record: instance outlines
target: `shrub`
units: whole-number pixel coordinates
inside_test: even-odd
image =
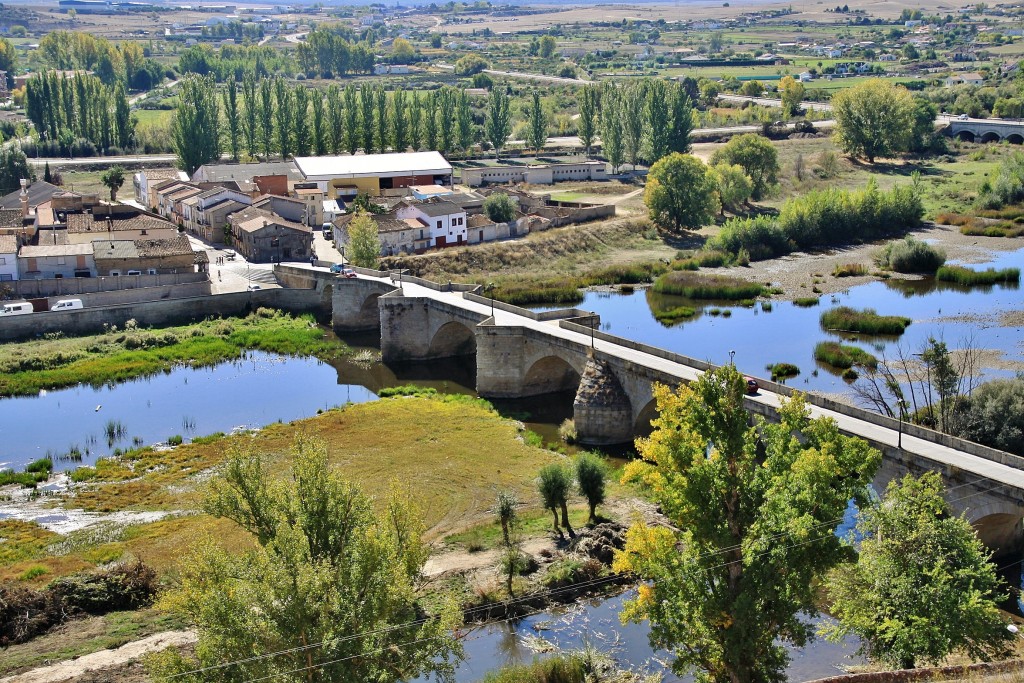
[[[794,300],[794,305],[801,307],[811,307],[815,306],[819,304],[819,297],[802,297]]]
[[[516,208],[516,204],[507,194],[501,193],[495,193],[490,196],[484,201],[483,206],[485,212],[488,218],[496,223],[507,223],[515,218]]]
[[[904,240],[890,242],[882,250],[876,258],[879,267],[903,273],[935,273],[945,261],[946,255],[944,251],[912,237],[908,237]]]
[[[978,443],[1019,455],[1024,455],[1024,377],[1020,376],[1014,379],[989,381],[978,387],[971,396],[965,410],[963,436]]]
[[[868,268],[862,264],[854,263],[849,263],[847,264],[837,264],[833,271],[833,276],[838,278],[845,277],[862,276],[868,274]]]
[[[936,274],[936,280],[950,282],[965,286],[972,286],[1002,284],[1018,284],[1020,280],[1020,271],[1016,268],[1010,268],[999,270],[989,268],[983,271],[977,271],[966,267],[953,265],[940,267]]]
[[[853,332],[868,334],[900,335],[912,322],[910,318],[899,316],[882,316],[872,309],[865,309],[861,312],[846,306],[834,308],[821,314],[820,323],[823,329],[834,331]]]
[[[183,442],[183,437],[180,435],[173,435],[167,439],[167,444],[171,446],[180,446]]]
[[[691,299],[706,299],[739,300],[755,298],[764,294],[764,287],[759,284],[719,275],[706,276],[688,272],[669,272],[658,277],[654,285],[654,290],[660,293],[680,296]]]
[[[798,367],[789,363],[777,363],[775,364],[769,364],[766,368],[771,374],[771,380],[777,380],[784,379],[797,376],[801,373]]]
[[[680,306],[665,310],[656,310],[654,313],[655,318],[660,322],[670,325],[693,317],[697,314],[694,308],[686,306]]]
[[[842,345],[837,342],[830,341],[817,343],[813,352],[815,360],[840,369],[849,369],[855,365],[859,365],[871,368],[877,367],[878,360],[871,354],[857,347],[850,345]]]
[[[517,664],[504,667],[498,671],[489,673],[483,678],[483,683],[584,683],[587,679],[587,673],[583,660],[577,655],[560,655],[540,660],[536,660],[529,664]]]
[[[559,437],[566,443],[571,445],[576,442],[578,436],[574,421],[570,418],[566,418],[561,424],[558,429]]]

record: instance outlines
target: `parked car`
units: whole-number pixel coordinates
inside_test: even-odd
[[[8,303],[3,305],[2,309],[0,309],[0,316],[8,316],[30,314],[34,312],[33,305],[27,302],[16,302],[14,303]]]
[[[345,278],[353,278],[357,277],[357,273],[352,269],[341,264],[333,264],[330,268],[330,272],[339,274]]]
[[[257,291],[261,289],[261,285],[259,285],[252,284],[247,287],[248,291]]]
[[[234,250],[230,249],[225,249],[224,251],[226,259],[229,260],[234,260],[237,254]]]
[[[746,389],[746,393],[749,395],[756,395],[759,391],[759,385],[757,381],[750,376],[745,377]]]
[[[958,120],[964,121],[969,120],[969,116],[965,113],[958,115]]]
[[[59,300],[51,307],[50,311],[61,311],[81,309],[84,307],[82,300],[77,298],[75,299],[69,299]]]

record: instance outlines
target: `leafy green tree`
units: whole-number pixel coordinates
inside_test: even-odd
[[[471,76],[484,70],[489,68],[488,62],[480,56],[475,54],[467,54],[457,60],[454,65],[454,73],[458,76]]]
[[[834,532],[851,499],[863,502],[882,456],[862,440],[843,436],[833,419],[811,419],[802,398],[798,396],[781,404],[778,424],[751,416],[744,407],[745,380],[732,364],[703,374],[697,381],[674,390],[660,384],[653,389],[659,412],[650,438],[637,440],[642,459],[627,464],[623,479],[646,486],[676,530],[637,523],[628,531],[625,550],[615,557],[614,570],[635,572],[642,581],[637,598],[626,604],[623,620],[651,620],[651,645],[674,654],[673,671],[679,674],[696,669],[700,681],[784,682],[788,656],[783,644],[803,645],[813,637],[813,625],[799,617],[816,615],[816,581],[848,555]]]
[[[439,151],[446,155],[455,148],[457,122],[456,117],[456,97],[454,88],[446,87],[438,92],[438,96]]]
[[[786,117],[794,116],[799,109],[805,93],[805,86],[790,75],[785,75],[780,82],[779,89],[782,105],[783,112]]]
[[[5,194],[19,188],[21,179],[34,180],[35,176],[28,163],[26,156],[18,144],[0,145],[0,188]]]
[[[422,101],[418,93],[414,91],[410,99],[408,108],[409,130],[409,138],[410,146],[415,152],[420,149],[422,137],[422,122],[423,112]]]
[[[115,142],[122,151],[126,151],[133,147],[135,143],[136,118],[131,113],[126,90],[122,83],[118,83],[115,87],[112,97],[114,102],[114,114]]]
[[[119,165],[114,165],[103,172],[100,178],[103,185],[108,188],[110,195],[110,201],[115,203],[117,193],[123,185],[125,180],[125,175],[124,168]]]
[[[329,137],[329,148],[331,153],[337,155],[342,151],[345,137],[345,114],[342,103],[341,92],[337,85],[332,83],[328,88],[326,94]]]
[[[311,139],[309,110],[310,90],[300,83],[293,89],[293,112],[292,116],[294,133],[293,137],[295,156],[308,156],[311,146]]]
[[[456,113],[457,124],[456,128],[458,147],[462,150],[464,154],[468,154],[474,143],[475,131],[471,109],[470,108],[469,97],[465,90],[461,90],[457,91]]]
[[[393,116],[393,134],[394,150],[397,152],[405,152],[409,146],[409,130],[408,107],[406,94],[403,89],[397,88],[393,94],[392,102]]]
[[[760,97],[764,92],[764,86],[760,81],[754,80],[750,80],[744,82],[740,88],[739,93],[742,95],[750,97]]]
[[[561,509],[561,526],[565,528],[571,538],[576,536],[568,519],[567,501],[572,485],[572,475],[566,467],[558,463],[551,463],[540,470],[538,477],[538,490],[544,507],[552,512],[554,521],[553,530],[562,537],[562,532],[559,526],[558,510]]]
[[[686,153],[690,152],[690,137],[694,127],[693,114],[693,103],[686,90],[682,85],[675,85],[671,91],[671,132],[669,138],[669,147],[672,152]]]
[[[357,266],[376,269],[380,260],[381,244],[377,225],[375,220],[365,213],[359,212],[348,224],[347,228],[349,243],[348,257],[351,263]]]
[[[646,93],[646,156],[649,163],[654,163],[668,154],[672,151],[670,137],[672,133],[671,118],[671,104],[669,92],[669,88],[663,80],[652,80],[647,84]]]
[[[838,621],[827,633],[836,640],[852,632],[861,639],[861,653],[890,666],[908,670],[921,663],[936,665],[957,651],[975,660],[1009,655],[1011,634],[997,604],[1006,598],[1005,589],[988,552],[964,517],[953,516],[943,497],[944,486],[939,472],[928,472],[917,478],[911,475],[889,484],[884,500],[862,511],[857,529],[863,536],[857,563],[833,570],[829,586],[833,614]]]
[[[550,35],[545,35],[540,38],[539,45],[539,56],[544,59],[548,59],[554,56],[555,51],[557,48],[557,43],[555,37]]]
[[[258,144],[259,134],[257,128],[259,115],[258,88],[255,75],[249,72],[244,75],[242,86],[243,124],[243,135],[247,152],[251,158],[256,158],[259,154]]]
[[[362,85],[359,90],[359,105],[361,132],[361,145],[364,153],[371,154],[375,152],[374,144],[375,138],[374,113],[375,108],[374,89],[368,82]]]
[[[198,168],[204,164],[219,160],[221,152],[219,116],[219,108],[215,92],[215,83],[212,76],[187,75],[183,78],[178,88],[179,103],[172,118],[171,133],[179,167],[191,175]]]
[[[777,183],[780,170],[777,152],[769,140],[755,133],[748,133],[731,139],[711,156],[710,163],[715,166],[721,163],[740,165],[753,184],[752,199],[759,200],[768,195]]]
[[[716,180],[718,194],[723,214],[726,209],[735,212],[750,198],[753,190],[753,184],[740,165],[722,163],[711,167]]]
[[[936,136],[935,121],[938,111],[938,106],[923,97],[914,97],[913,123],[907,146],[908,151],[919,153],[929,151]]]
[[[17,50],[11,41],[6,38],[0,37],[0,70],[5,71],[7,75],[7,84],[8,88],[14,87],[13,77],[16,73],[18,61]]]
[[[233,160],[238,163],[240,154],[241,123],[238,98],[237,82],[232,78],[222,93],[224,115],[229,149]]]
[[[260,135],[265,159],[269,160],[272,152],[274,132],[274,116],[273,83],[270,79],[264,78],[260,83],[260,88],[259,92],[260,100],[259,123]]]
[[[278,76],[274,81],[275,108],[274,112],[278,151],[283,161],[292,156],[293,144],[294,97],[292,91],[287,85],[284,78]]]
[[[577,133],[584,147],[586,156],[590,157],[591,148],[597,135],[597,128],[598,122],[595,98],[596,86],[587,86],[580,92],[579,109],[579,118],[577,122]]]
[[[485,213],[489,219],[497,223],[506,223],[514,219],[516,210],[516,204],[506,193],[494,193],[485,200],[483,206]]]
[[[620,119],[622,134],[623,150],[626,158],[635,171],[639,162],[646,124],[645,107],[645,90],[642,83],[638,82],[625,88],[618,101],[621,110]]]
[[[575,461],[575,473],[578,491],[587,501],[589,509],[589,523],[597,523],[596,507],[605,501],[605,489],[607,474],[607,470],[604,460],[596,454],[585,452],[579,455]]]
[[[230,451],[223,473],[213,483],[204,508],[210,515],[232,521],[251,536],[254,547],[239,554],[228,553],[212,539],[200,544],[182,566],[179,584],[165,599],[165,604],[194,624],[200,637],[193,656],[172,649],[155,656],[149,667],[159,682],[237,681],[264,678],[293,682],[410,680],[422,675],[451,676],[462,652],[455,635],[462,618],[456,604],[447,601],[434,618],[423,619],[416,601],[415,585],[428,554],[422,542],[423,522],[406,494],[394,488],[378,513],[371,499],[329,467],[324,442],[300,437],[291,449],[292,476],[280,481],[271,475],[267,457],[252,451]]]
[[[542,104],[539,91],[535,89],[533,92],[531,104],[528,114],[527,142],[536,152],[538,156],[541,155],[543,147],[547,140],[547,121]]]
[[[348,84],[344,91],[344,148],[350,155],[354,155],[359,148],[360,140],[360,118],[357,92],[354,85]]]
[[[502,546],[503,550],[501,563],[506,579],[506,586],[509,597],[513,596],[513,578],[525,567],[525,563],[520,546],[518,531],[519,522],[518,509],[519,501],[514,491],[506,490],[500,490],[497,495],[495,513],[502,530]]]
[[[603,105],[601,109],[601,136],[602,150],[612,168],[612,173],[617,174],[624,161],[624,150],[620,117],[619,96],[613,91],[609,91],[603,97]]]
[[[423,101],[423,133],[424,139],[427,149],[432,150],[438,150],[438,115],[440,91],[433,91],[426,94]]]
[[[978,443],[1019,455],[1024,455],[1024,374],[1015,378],[991,380],[982,384],[971,394],[964,409],[962,436]]]
[[[311,99],[311,129],[313,153],[317,156],[322,156],[327,153],[330,142],[325,114],[325,104],[323,94],[319,91],[313,91]]]
[[[839,91],[832,97],[833,115],[836,122],[835,138],[840,147],[850,155],[865,157],[871,164],[877,158],[907,150],[913,128],[915,106],[913,97],[907,89],[884,79],[871,79],[855,86]]]
[[[500,153],[512,131],[511,111],[509,99],[504,88],[495,86],[490,93],[489,105],[485,125],[485,134],[495,151],[496,159],[500,158]]]
[[[689,155],[672,153],[652,165],[648,174],[644,196],[651,220],[664,229],[675,231],[700,228],[710,222],[718,211],[716,176],[701,160]]]
[[[379,84],[374,90],[375,110],[375,118],[376,140],[377,148],[381,153],[386,152],[392,141],[391,128],[391,118],[389,114],[389,105],[386,92]]]

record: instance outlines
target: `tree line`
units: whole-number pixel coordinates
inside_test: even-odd
[[[77,140],[84,140],[103,150],[109,150],[115,147],[124,150],[133,146],[135,135],[135,120],[130,111],[125,84],[118,82],[112,86],[106,85],[97,77],[79,73],[67,78],[55,71],[35,75],[27,81],[25,99],[26,114],[41,137],[47,138],[47,149],[56,146],[65,154]]]
[[[159,63],[147,56],[145,48],[135,41],[126,41],[116,44],[88,33],[72,31],[51,31],[40,40],[39,51],[46,63],[58,70],[81,70],[90,71],[106,85],[111,86],[121,83],[131,90],[148,90],[160,84],[164,80],[165,69]]]
[[[214,76],[189,76],[181,83],[180,100],[172,125],[172,137],[182,168],[190,173],[203,164],[216,160],[225,149],[237,161],[244,153],[254,158],[303,156],[363,152],[368,154],[426,148],[447,154],[467,150],[476,142],[476,127],[467,92],[449,86],[423,94],[400,89],[390,92],[368,82],[357,88],[353,83],[342,89],[333,83],[325,89],[311,89],[302,84],[291,86],[283,78],[259,79],[249,73],[240,84],[230,80],[218,96]]]

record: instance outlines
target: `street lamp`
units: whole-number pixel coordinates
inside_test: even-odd
[[[897,448],[902,451],[902,426],[907,405],[907,401],[904,399],[897,400],[898,416],[898,439]]]
[[[492,282],[485,284],[484,290],[488,293],[490,299],[491,311],[491,317],[493,322],[494,314],[494,297],[493,292],[495,288],[495,284]]]
[[[735,350],[731,350],[727,353],[729,353],[730,361],[730,365],[734,366],[735,367],[734,359],[736,351]]]

